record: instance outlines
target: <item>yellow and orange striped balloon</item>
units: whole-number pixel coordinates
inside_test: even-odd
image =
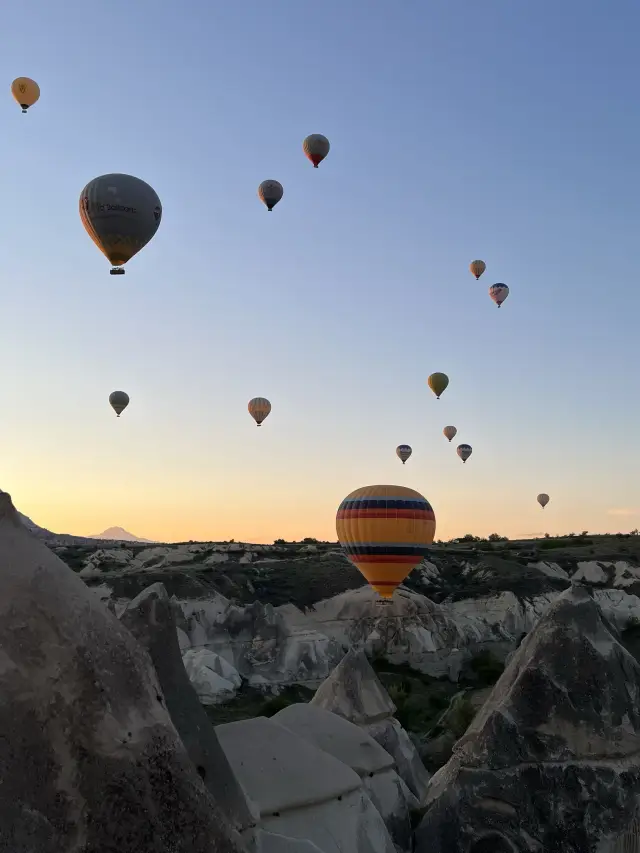
[[[348,558],[352,561],[374,590],[384,599],[391,599],[396,588],[428,554],[428,546],[433,542],[436,528],[435,514],[427,499],[415,490],[403,486],[385,485],[375,485],[357,489],[348,495],[339,506],[336,518],[337,536]]]

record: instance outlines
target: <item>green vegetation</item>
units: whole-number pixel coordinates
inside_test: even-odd
[[[482,651],[471,661],[470,668],[477,678],[479,685],[485,687],[495,684],[504,671],[504,664],[488,651]]]
[[[204,706],[208,716],[214,725],[261,716],[271,717],[279,711],[292,704],[310,701],[315,691],[299,685],[293,685],[282,688],[278,695],[266,695],[255,689],[244,686],[240,689],[232,701],[222,705]]]

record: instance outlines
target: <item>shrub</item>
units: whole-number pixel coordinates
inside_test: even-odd
[[[488,651],[485,650],[479,653],[470,663],[471,669],[481,684],[485,686],[492,686],[498,679],[504,670],[504,664]]]

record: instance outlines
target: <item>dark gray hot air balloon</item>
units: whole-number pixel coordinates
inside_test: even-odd
[[[262,182],[259,186],[258,191],[258,195],[261,201],[266,205],[269,212],[271,212],[273,208],[283,197],[283,186],[276,180],[270,179]]]
[[[114,391],[109,396],[109,402],[116,413],[119,418],[121,413],[128,405],[130,400],[130,399],[127,393],[122,391]]]
[[[80,217],[87,232],[98,247],[112,264],[111,275],[124,274],[122,266],[143,248],[153,237],[158,229],[162,216],[162,206],[158,195],[150,185],[140,179],[130,175],[114,173],[97,177],[88,183],[81,193],[79,203]]]

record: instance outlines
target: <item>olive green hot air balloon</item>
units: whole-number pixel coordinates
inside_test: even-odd
[[[273,208],[283,197],[283,186],[276,180],[269,179],[264,181],[259,185],[258,192],[258,196],[260,199],[266,206],[269,212],[271,212]]]
[[[447,375],[443,373],[437,372],[432,374],[428,378],[428,384],[431,390],[435,393],[437,398],[439,399],[441,395],[447,387],[449,383],[449,379]]]
[[[470,270],[475,277],[477,281],[483,273],[484,273],[486,269],[486,265],[484,261],[480,260],[473,260],[470,265]]]
[[[126,392],[120,391],[114,391],[109,396],[109,402],[116,413],[119,418],[121,413],[128,405],[130,398]]]
[[[457,428],[454,426],[446,426],[443,430],[443,435],[447,438],[450,443],[457,433]]]
[[[19,77],[14,80],[11,86],[11,91],[14,98],[22,109],[22,113],[26,113],[28,109],[36,103],[40,96],[40,90],[38,84],[33,80],[27,77]]]
[[[89,182],[80,194],[79,207],[81,220],[88,234],[112,265],[111,275],[124,274],[122,266],[148,244],[158,229],[162,216],[162,208],[160,200],[154,189],[141,179],[125,174],[114,173],[100,176]]]
[[[306,156],[314,166],[314,168],[318,168],[320,162],[324,160],[328,154],[330,149],[330,143],[326,136],[319,134],[311,134],[304,139],[303,144],[303,150]]]
[[[269,414],[271,410],[271,404],[267,398],[257,397],[249,401],[248,410],[250,414],[256,422],[258,427],[260,427],[262,423]]]
[[[537,496],[537,500],[540,505],[544,509],[547,504],[549,503],[550,499],[549,495],[545,493],[542,493]]]

